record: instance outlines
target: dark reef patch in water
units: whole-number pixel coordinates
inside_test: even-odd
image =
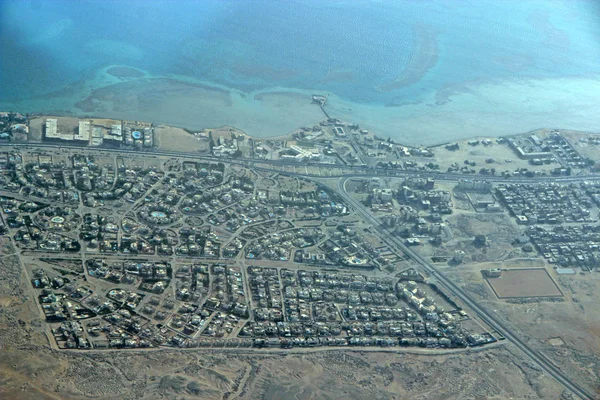
[[[144,73],[141,71],[133,68],[127,67],[111,67],[111,68],[107,70],[107,73],[118,78],[138,78],[144,76]]]
[[[406,87],[418,82],[424,77],[427,72],[437,64],[439,48],[438,39],[438,32],[434,27],[423,24],[418,24],[414,27],[417,39],[416,48],[408,63],[404,68],[398,77],[394,80],[385,84],[379,85],[378,89],[384,92],[388,92]]]

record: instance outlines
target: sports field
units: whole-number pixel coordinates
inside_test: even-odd
[[[529,268],[527,269],[521,269],[503,270],[501,276],[497,278],[486,278],[498,298],[544,297],[554,297],[563,296],[562,292],[548,273],[545,268]]]

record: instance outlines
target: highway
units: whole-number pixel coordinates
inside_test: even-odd
[[[538,352],[530,348],[511,328],[507,327],[492,313],[483,308],[464,291],[424,258],[411,249],[385,229],[375,217],[358,201],[349,194],[346,189],[346,183],[349,178],[341,178],[338,183],[338,194],[361,215],[382,235],[389,241],[393,242],[397,247],[419,265],[471,309],[483,321],[511,342],[547,373],[574,394],[583,399],[594,399],[595,397],[583,388],[571,381],[561,369],[555,366],[553,362]]]
[[[562,183],[579,182],[590,180],[600,179],[600,175],[548,176],[530,177],[514,177],[506,178],[501,176],[483,175],[469,175],[445,172],[399,169],[401,170],[392,170],[384,168],[317,163],[311,162],[299,162],[283,160],[261,160],[240,158],[236,159],[197,154],[186,152],[162,151],[155,150],[143,151],[128,149],[107,148],[80,146],[69,146],[45,143],[18,143],[2,142],[0,148],[46,148],[56,150],[67,149],[94,152],[101,152],[126,155],[126,154],[168,157],[174,157],[195,160],[201,160],[231,164],[254,168],[258,170],[277,172],[292,176],[298,176],[320,178],[344,178],[393,177],[400,178],[409,177],[430,178],[440,181],[456,182],[461,179],[484,180],[496,183],[539,183],[543,182],[554,183],[558,182]],[[316,167],[326,169],[344,169],[356,172],[335,175],[326,175],[310,174],[276,170],[275,167]],[[271,165],[271,169],[262,166]]]

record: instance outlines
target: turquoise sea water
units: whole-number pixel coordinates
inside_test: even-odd
[[[331,93],[330,109],[333,115],[349,119],[408,142],[439,142],[476,134],[511,134],[547,125],[590,130],[600,126],[600,116],[592,104],[600,101],[600,1],[505,1],[499,0],[357,1],[122,1],[0,0],[0,108],[18,108],[28,111],[57,111],[141,118],[154,115],[163,122],[195,127],[232,124],[259,136],[285,133],[300,124],[315,122],[321,117],[317,110],[306,108],[308,93]],[[201,84],[219,88],[219,102],[204,101],[192,115],[168,111],[174,108],[164,102],[193,103],[198,92],[161,86],[164,101],[141,102],[137,100],[120,106],[83,106],[79,103],[99,89],[126,82],[149,86],[165,76],[189,84]],[[107,67],[117,65],[143,70],[143,78],[118,78],[106,74]],[[102,101],[115,99],[104,93]]]

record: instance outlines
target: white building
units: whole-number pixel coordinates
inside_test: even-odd
[[[89,141],[91,136],[91,125],[90,121],[84,121],[80,120],[79,123],[78,133],[73,136],[73,140]]]
[[[62,137],[61,136],[58,132],[57,121],[58,123],[57,119],[47,119],[46,121],[46,125],[45,134],[46,138],[55,139],[59,139]]]

